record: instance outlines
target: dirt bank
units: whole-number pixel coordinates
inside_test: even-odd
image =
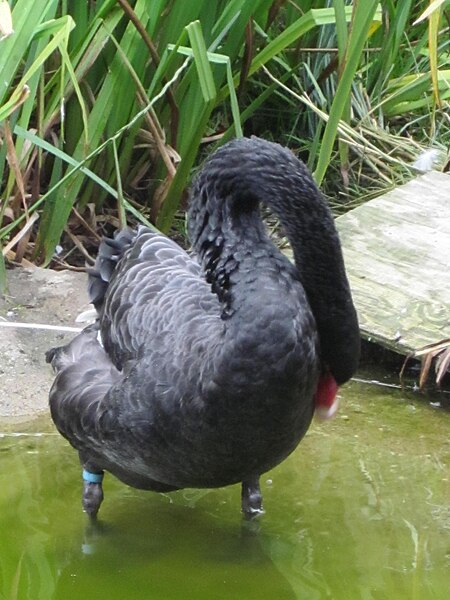
[[[0,296],[0,419],[7,421],[27,421],[42,415],[48,410],[48,391],[53,379],[51,368],[45,361],[45,352],[48,348],[63,344],[76,334],[75,333],[53,330],[4,327],[1,323],[25,323],[66,327],[80,327],[84,325],[75,322],[77,315],[88,308],[85,274],[68,271],[57,272],[38,268],[32,269],[18,268],[7,272],[8,289],[4,295]]]

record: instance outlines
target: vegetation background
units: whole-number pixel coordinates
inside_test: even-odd
[[[5,261],[82,269],[85,261],[90,262],[101,234],[134,221],[151,222],[163,231],[183,235],[185,190],[197,165],[215,146],[236,135],[259,135],[289,146],[307,163],[337,214],[417,174],[417,157],[427,149],[429,161],[444,169],[450,140],[448,101],[450,97],[450,13],[448,0],[213,0],[85,0],[0,0],[0,282],[5,280]]]

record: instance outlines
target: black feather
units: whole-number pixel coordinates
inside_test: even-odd
[[[58,373],[50,394],[51,414],[60,432],[78,449],[83,460],[109,471],[130,485],[157,490],[190,487],[220,486],[254,478],[282,461],[298,444],[310,424],[314,408],[313,398],[320,372],[328,369],[340,384],[349,379],[356,367],[359,351],[358,325],[345,273],[339,241],[331,215],[305,166],[280,145],[254,138],[236,140],[222,147],[208,161],[192,186],[187,226],[195,254],[193,258],[167,237],[146,228],[121,232],[112,240],[102,241],[97,262],[89,277],[89,293],[99,313],[97,326],[86,329],[63,350],[48,354]],[[259,214],[259,202],[265,203],[279,218],[294,249],[295,265],[291,264],[269,240]]]

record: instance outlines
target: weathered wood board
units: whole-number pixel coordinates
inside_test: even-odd
[[[431,171],[402,186],[339,217],[336,222],[341,238],[347,270],[360,322],[362,336],[401,354],[407,354],[424,346],[450,337],[450,175]]]

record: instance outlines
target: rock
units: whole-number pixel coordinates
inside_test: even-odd
[[[64,344],[74,336],[75,332],[27,328],[13,328],[2,326],[2,322],[12,322],[80,328],[85,324],[75,323],[76,316],[88,308],[88,299],[86,290],[87,276],[83,273],[68,271],[57,272],[39,268],[27,269],[17,268],[7,272],[7,291],[0,299],[0,418],[11,420],[26,420],[42,415],[43,411],[48,411],[48,392],[54,377],[50,366],[45,361],[45,353],[49,348]]]

